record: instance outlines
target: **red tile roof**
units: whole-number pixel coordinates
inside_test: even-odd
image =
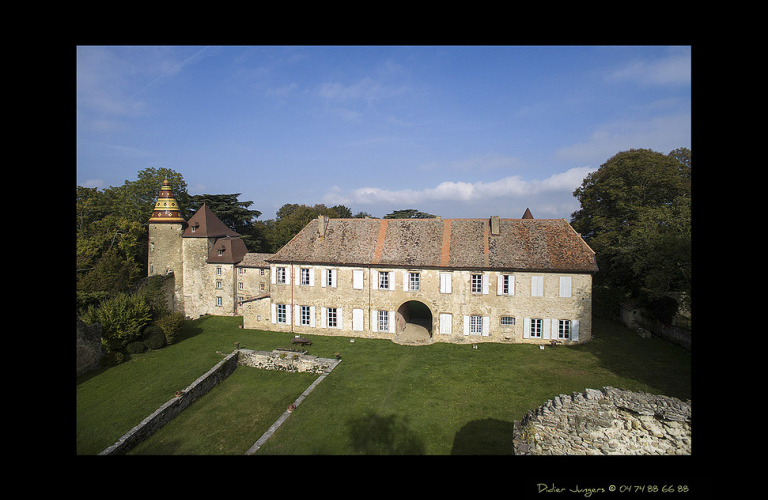
[[[213,237],[236,236],[240,236],[239,234],[228,227],[204,204],[190,219],[181,237]]]
[[[365,265],[424,268],[525,270],[572,272],[594,272],[598,270],[593,251],[564,219],[499,219],[499,235],[491,234],[490,219],[328,219],[324,237],[319,236],[317,219],[312,221],[287,244],[267,261],[274,262],[314,263],[320,265]]]

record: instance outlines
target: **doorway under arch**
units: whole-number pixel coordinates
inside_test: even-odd
[[[433,321],[433,315],[428,305],[416,300],[403,303],[397,310],[397,330],[398,336],[401,340],[409,342],[428,342],[432,339]]]

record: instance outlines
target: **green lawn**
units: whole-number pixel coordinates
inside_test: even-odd
[[[257,453],[263,454],[511,454],[512,422],[554,396],[607,385],[689,399],[691,387],[691,354],[658,339],[643,339],[617,323],[596,319],[591,343],[578,346],[540,349],[533,345],[478,344],[478,350],[469,345],[436,344],[424,346],[401,346],[386,340],[355,339],[354,344],[345,337],[308,336],[313,342],[308,354],[329,357],[341,352],[343,362],[313,391]],[[238,329],[241,318],[205,317],[186,324],[179,343],[134,357],[124,364],[79,377],[77,388],[77,453],[94,454],[106,448],[155,409],[222,359],[216,351],[231,352],[236,341],[245,349],[269,350],[289,345],[290,334]],[[233,374],[133,452],[139,454],[243,454],[303,390],[316,378],[312,375],[269,372],[239,366]]]

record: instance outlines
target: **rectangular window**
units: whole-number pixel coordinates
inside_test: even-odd
[[[334,279],[335,275],[335,271],[331,269],[329,269],[325,271],[326,275],[326,282],[328,287],[335,287]]]
[[[379,279],[379,284],[378,288],[381,289],[385,290],[389,289],[389,272],[380,272],[378,273]]]
[[[243,275],[244,269],[242,268],[238,268],[238,275]]]
[[[362,270],[353,270],[353,288],[356,289],[363,289],[364,279],[364,275]]]
[[[265,276],[266,274],[266,269],[262,268],[260,270],[260,276]]]
[[[301,306],[300,311],[300,315],[301,325],[303,325],[307,326],[311,325],[311,317],[310,313],[311,311],[309,306]]]
[[[571,327],[571,320],[558,320],[558,339],[570,339]]]
[[[220,280],[216,280],[215,285],[216,289],[221,289],[222,287],[222,281]]]
[[[222,298],[220,297],[216,297],[216,306],[221,306],[223,305]]]
[[[286,305],[282,304],[277,304],[276,310],[277,312],[277,322],[282,324],[286,324],[287,323],[286,312]]]
[[[387,332],[389,329],[389,311],[379,311],[378,316],[378,332]]]
[[[475,335],[480,335],[482,332],[482,316],[470,316],[470,334]]]
[[[276,270],[277,271],[276,276],[276,282],[281,284],[285,284],[286,282],[286,268],[284,267],[277,267]]]
[[[542,332],[542,324],[543,320],[534,318],[532,320],[531,318],[530,337],[541,338]]]
[[[440,273],[440,293],[451,293],[451,273]]]
[[[337,326],[337,309],[335,308],[328,308],[327,311],[327,326],[330,328],[336,328]]]
[[[421,290],[420,289],[420,273],[414,272],[410,272],[409,275],[410,286],[410,290],[415,291]]]
[[[543,296],[543,276],[533,276],[531,283],[531,296]]]
[[[571,277],[560,277],[559,290],[559,297],[571,297],[571,293],[572,281]]]
[[[217,267],[216,270],[216,275],[221,275],[222,273],[222,269],[221,267]]]
[[[300,276],[300,284],[303,285],[310,285],[310,275],[311,269],[301,268],[300,271],[301,275]]]
[[[265,284],[263,283],[262,282],[259,286],[261,292],[264,292],[265,290]]]
[[[482,293],[482,274],[471,274],[471,293]]]
[[[514,317],[508,317],[505,316],[501,317],[500,322],[501,326],[513,326],[517,323]]]
[[[514,276],[510,275],[499,275],[497,285],[497,295],[514,295]]]
[[[241,281],[239,281],[238,284],[238,288],[239,290],[243,290],[244,288],[243,282]]]
[[[238,308],[242,308],[243,306],[243,300],[244,300],[243,296],[238,296],[237,298],[237,302]]]

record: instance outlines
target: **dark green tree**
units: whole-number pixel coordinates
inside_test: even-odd
[[[415,209],[406,209],[404,210],[396,210],[391,213],[384,216],[385,219],[405,219],[412,218],[421,219],[436,218],[437,216],[427,213],[419,211]]]
[[[571,225],[580,233],[595,252],[600,271],[595,277],[596,286],[620,290],[627,296],[645,298],[651,301],[673,294],[690,299],[690,233],[691,159],[690,149],[680,148],[667,155],[647,149],[634,149],[618,153],[585,178],[581,186],[574,191],[574,196],[580,201],[581,208],[572,214]]]

